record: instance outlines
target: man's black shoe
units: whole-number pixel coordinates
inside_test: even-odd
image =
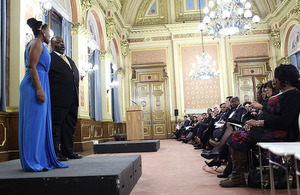
[[[61,154],[57,154],[57,160],[60,161],[68,161],[68,158]]]
[[[83,158],[83,156],[77,153],[74,152],[69,155],[66,155],[67,158],[72,159],[79,159]]]

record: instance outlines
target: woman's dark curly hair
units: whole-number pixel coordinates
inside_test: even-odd
[[[29,18],[27,21],[28,26],[31,28],[35,36],[39,36],[38,35],[40,32],[42,28],[43,30],[47,28],[49,26],[45,23],[44,25],[42,22],[43,21],[38,21],[34,18]]]
[[[300,89],[300,83],[299,76],[299,72],[296,67],[290,64],[288,65],[284,65],[282,64],[276,68],[274,76],[279,80],[280,84],[282,87],[286,87],[287,84],[292,85],[290,86],[296,87],[299,91]]]

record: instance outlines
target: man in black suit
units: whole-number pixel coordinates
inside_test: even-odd
[[[52,129],[54,146],[57,158],[61,161],[65,161],[69,159],[78,159],[83,157],[75,152],[73,150],[74,133],[76,128],[79,102],[79,73],[74,61],[70,58],[64,55],[65,47],[64,42],[62,38],[58,36],[51,38],[51,46],[52,50],[51,54],[51,66],[49,71],[50,91],[51,99],[52,121]]]

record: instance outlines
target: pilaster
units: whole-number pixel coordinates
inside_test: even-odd
[[[79,23],[74,23],[71,28],[72,40],[72,58],[76,65],[78,69],[88,63],[88,59],[87,40],[90,35],[88,31]],[[79,109],[78,114],[80,118],[89,118],[89,88],[88,81],[89,79],[87,74],[79,83]]]
[[[10,68],[9,75],[9,97],[8,111],[12,109],[16,112],[19,106],[19,86],[24,76],[25,72],[24,58],[25,44],[25,29],[26,25],[25,16],[25,10],[26,2],[19,0],[10,1],[11,6],[10,7],[10,38],[11,36],[10,43],[10,53],[9,70]]]
[[[101,84],[102,104],[102,111],[103,121],[112,121],[112,110],[111,91],[108,91],[108,90],[107,86],[110,81],[108,80],[112,77],[108,76],[111,74],[110,71],[110,63],[112,59],[112,55],[111,55],[110,51],[100,51],[100,55],[99,56],[100,60]]]

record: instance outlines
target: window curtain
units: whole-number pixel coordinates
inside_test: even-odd
[[[113,121],[117,123],[121,123],[121,118],[119,106],[118,95],[118,87],[114,87],[113,89],[112,87],[112,103],[113,117]],[[115,74],[112,79],[113,81],[117,81],[117,74]]]
[[[90,96],[89,107],[89,113],[91,118],[95,119],[95,74],[92,70],[90,73],[89,71],[89,90],[90,94],[89,98]],[[89,58],[89,63],[91,63],[94,67],[95,63],[95,53],[93,52]]]
[[[70,57],[71,57],[71,25],[64,17],[62,20],[62,39],[64,40],[65,46],[65,54]]]
[[[6,89],[5,85],[6,59],[6,0],[1,0],[0,6],[1,14],[0,12],[1,17],[0,22],[1,29],[0,34],[0,63],[1,61],[0,68],[0,88],[1,86],[0,95],[0,110],[1,112],[5,112],[6,110],[6,96],[5,89]]]
[[[102,113],[102,103],[101,86],[101,78],[100,63],[99,54],[99,50],[96,49],[95,52],[94,64],[98,66],[98,69],[95,71],[94,76],[94,102],[95,110],[94,108],[95,114],[95,120],[97,121],[101,121],[103,120]]]
[[[291,55],[291,64],[297,67],[297,59],[296,54],[292,54],[294,55]]]

